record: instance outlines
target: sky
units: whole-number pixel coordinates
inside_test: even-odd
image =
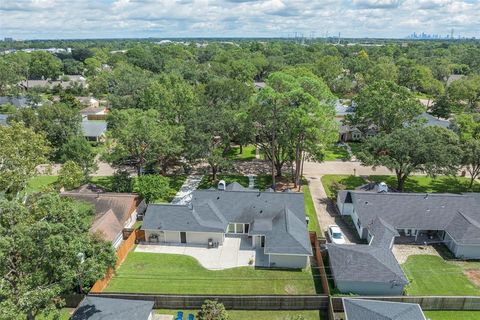
[[[454,36],[480,37],[480,0],[277,0],[74,0],[0,0],[0,37],[12,37],[16,39],[126,38],[145,37],[165,38],[178,37],[291,37],[296,33],[306,37],[337,36],[339,32],[342,37],[371,37],[402,38],[414,32],[447,35],[454,29]]]

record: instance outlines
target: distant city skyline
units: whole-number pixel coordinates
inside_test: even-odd
[[[0,1],[0,38],[27,39],[59,39],[156,37],[154,38],[190,37],[293,37],[295,33],[306,38],[332,36],[336,37],[340,33],[342,37],[359,38],[403,38],[417,34],[448,36],[454,28],[455,34],[467,38],[480,38],[480,0],[330,0],[320,1],[298,0],[97,0],[70,1],[66,0],[20,0],[20,1]]]

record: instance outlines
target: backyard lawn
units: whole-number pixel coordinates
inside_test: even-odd
[[[410,176],[405,183],[405,192],[427,193],[456,193],[469,192],[468,187],[469,179],[462,177],[452,178],[454,177],[440,176],[435,179],[427,176]],[[344,190],[354,189],[368,182],[363,177],[348,175],[324,175],[322,178],[322,183],[328,196],[333,199],[336,195],[336,190],[346,189]],[[395,187],[396,185],[396,178],[392,175],[373,175],[368,177],[369,181],[379,182],[384,181],[390,186]],[[480,183],[476,182],[474,185],[473,191],[480,192]]]
[[[262,320],[266,319],[271,320],[292,320],[297,319],[296,317],[302,316],[301,320],[321,320],[319,311],[312,310],[304,311],[306,310],[276,311],[261,311],[239,310],[227,310],[228,315],[230,320],[248,320],[257,319]],[[179,310],[167,309],[154,310],[157,314],[161,314],[176,315]],[[184,312],[184,318],[186,318],[190,313],[196,316],[199,310],[180,310]]]
[[[480,311],[425,311],[424,313],[427,318],[427,319],[434,320],[479,320],[480,318]]]
[[[410,282],[406,289],[407,295],[454,295],[465,296],[472,295],[476,296],[480,295],[480,284],[475,285],[465,274],[466,271],[476,274],[477,278],[480,274],[480,262],[464,262],[446,261],[441,257],[429,255],[415,255],[409,257],[402,267]]]
[[[125,261],[116,272],[116,276],[112,279],[105,292],[134,292],[173,294],[315,294],[315,286],[310,268],[302,271],[256,269],[252,267],[243,267],[214,271],[203,268],[196,259],[184,255],[131,252]]]

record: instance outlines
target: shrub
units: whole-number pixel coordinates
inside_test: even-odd
[[[70,190],[78,187],[82,184],[85,179],[85,176],[82,171],[79,165],[72,161],[66,161],[63,165],[59,172],[58,179],[58,186],[66,188],[64,189]]]
[[[111,188],[113,192],[124,192],[128,193],[133,191],[134,182],[128,171],[124,170],[116,171],[112,178],[112,184]]]
[[[205,300],[204,304],[202,305],[201,309],[197,315],[198,320],[228,320],[230,319],[226,310],[223,304],[215,300]]]

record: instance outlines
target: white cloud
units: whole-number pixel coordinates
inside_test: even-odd
[[[295,33],[309,35],[312,31],[318,36],[328,33],[331,35],[339,32],[346,37],[402,37],[413,32],[419,32],[447,34],[453,27],[458,34],[480,37],[480,1],[464,0],[326,0],[319,1],[303,0],[84,0],[80,1],[68,0],[18,0],[16,1],[0,1],[0,37],[11,36],[18,38],[74,38],[117,37],[254,36],[284,36]]]

